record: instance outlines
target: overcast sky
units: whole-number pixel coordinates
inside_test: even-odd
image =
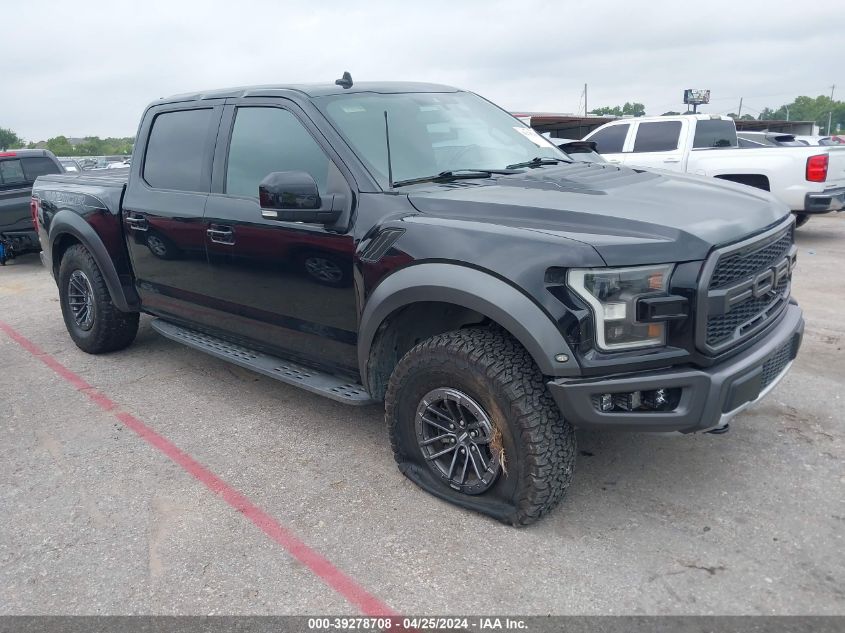
[[[743,112],[755,114],[765,106],[778,106],[801,94],[829,94],[831,84],[838,84],[836,97],[845,96],[845,41],[840,0],[801,3],[741,1],[665,2],[490,0],[410,0],[389,2],[317,0],[305,2],[265,1],[110,0],[106,2],[28,0],[14,3],[14,18],[3,30],[4,55],[0,56],[0,127],[11,128],[28,141],[57,136],[133,136],[144,105],[161,96],[210,88],[267,83],[331,82],[348,69],[356,80],[410,80],[446,83],[478,92],[510,110],[578,112],[584,83],[588,83],[589,106],[616,105],[628,100],[644,102],[649,115],[681,109],[683,88],[709,88],[712,92],[711,112],[734,112],[744,96]]]

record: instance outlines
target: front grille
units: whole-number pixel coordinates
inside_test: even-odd
[[[778,312],[781,303],[785,303],[784,292],[789,284],[789,280],[784,280],[774,289],[778,297],[773,301],[771,297],[753,298],[737,306],[726,314],[708,317],[706,340],[708,345],[717,346],[729,339],[737,332],[737,328],[746,324],[752,328],[755,324],[755,317],[764,317],[769,312]]]
[[[709,284],[710,289],[718,288],[750,276],[755,273],[768,267],[786,255],[792,245],[793,239],[791,230],[787,230],[772,242],[760,248],[745,253],[740,252],[720,258]]]
[[[791,360],[793,356],[793,342],[791,341],[780,347],[762,366],[762,389],[765,389],[784,369]]]
[[[765,235],[742,243],[716,250],[705,264],[700,286],[696,341],[699,348],[710,354],[720,353],[750,337],[778,316],[786,306],[789,298],[791,271],[794,261],[793,229],[791,225],[772,231]]]

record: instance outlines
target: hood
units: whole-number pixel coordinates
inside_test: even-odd
[[[715,179],[640,170],[599,163],[573,163],[527,170],[523,173],[480,180],[458,180],[454,182],[422,185],[409,192],[409,200],[419,212],[450,218],[469,219],[542,232],[592,245],[609,266],[635,265],[704,259],[713,247],[737,241],[759,232],[783,220],[790,211],[767,192]]]

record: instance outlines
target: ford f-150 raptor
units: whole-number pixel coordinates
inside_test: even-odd
[[[511,115],[475,94],[440,85],[401,83],[352,83],[348,76],[331,85],[262,86],[181,95],[153,102],[144,113],[130,170],[38,178],[32,199],[45,265],[57,280],[62,314],[71,337],[82,350],[96,354],[122,349],[134,341],[141,311],[154,316],[152,327],[166,337],[292,385],[353,405],[384,402],[390,439],[400,470],[418,485],[441,498],[518,526],[532,522],[555,506],[570,485],[576,453],[574,428],[686,433],[724,429],[732,416],[764,395],[785,375],[800,346],[804,322],[789,289],[796,254],[790,210],[766,192],[727,182],[575,161]]]

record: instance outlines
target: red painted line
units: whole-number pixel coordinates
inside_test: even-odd
[[[37,358],[102,409],[113,414],[115,418],[138,435],[142,439],[165,455],[237,511],[242,514],[293,557],[367,616],[398,616],[395,611],[334,565],[325,557],[302,541],[290,530],[238,491],[163,436],[131,414],[120,410],[115,402],[9,325],[0,320],[0,329],[25,350]]]

